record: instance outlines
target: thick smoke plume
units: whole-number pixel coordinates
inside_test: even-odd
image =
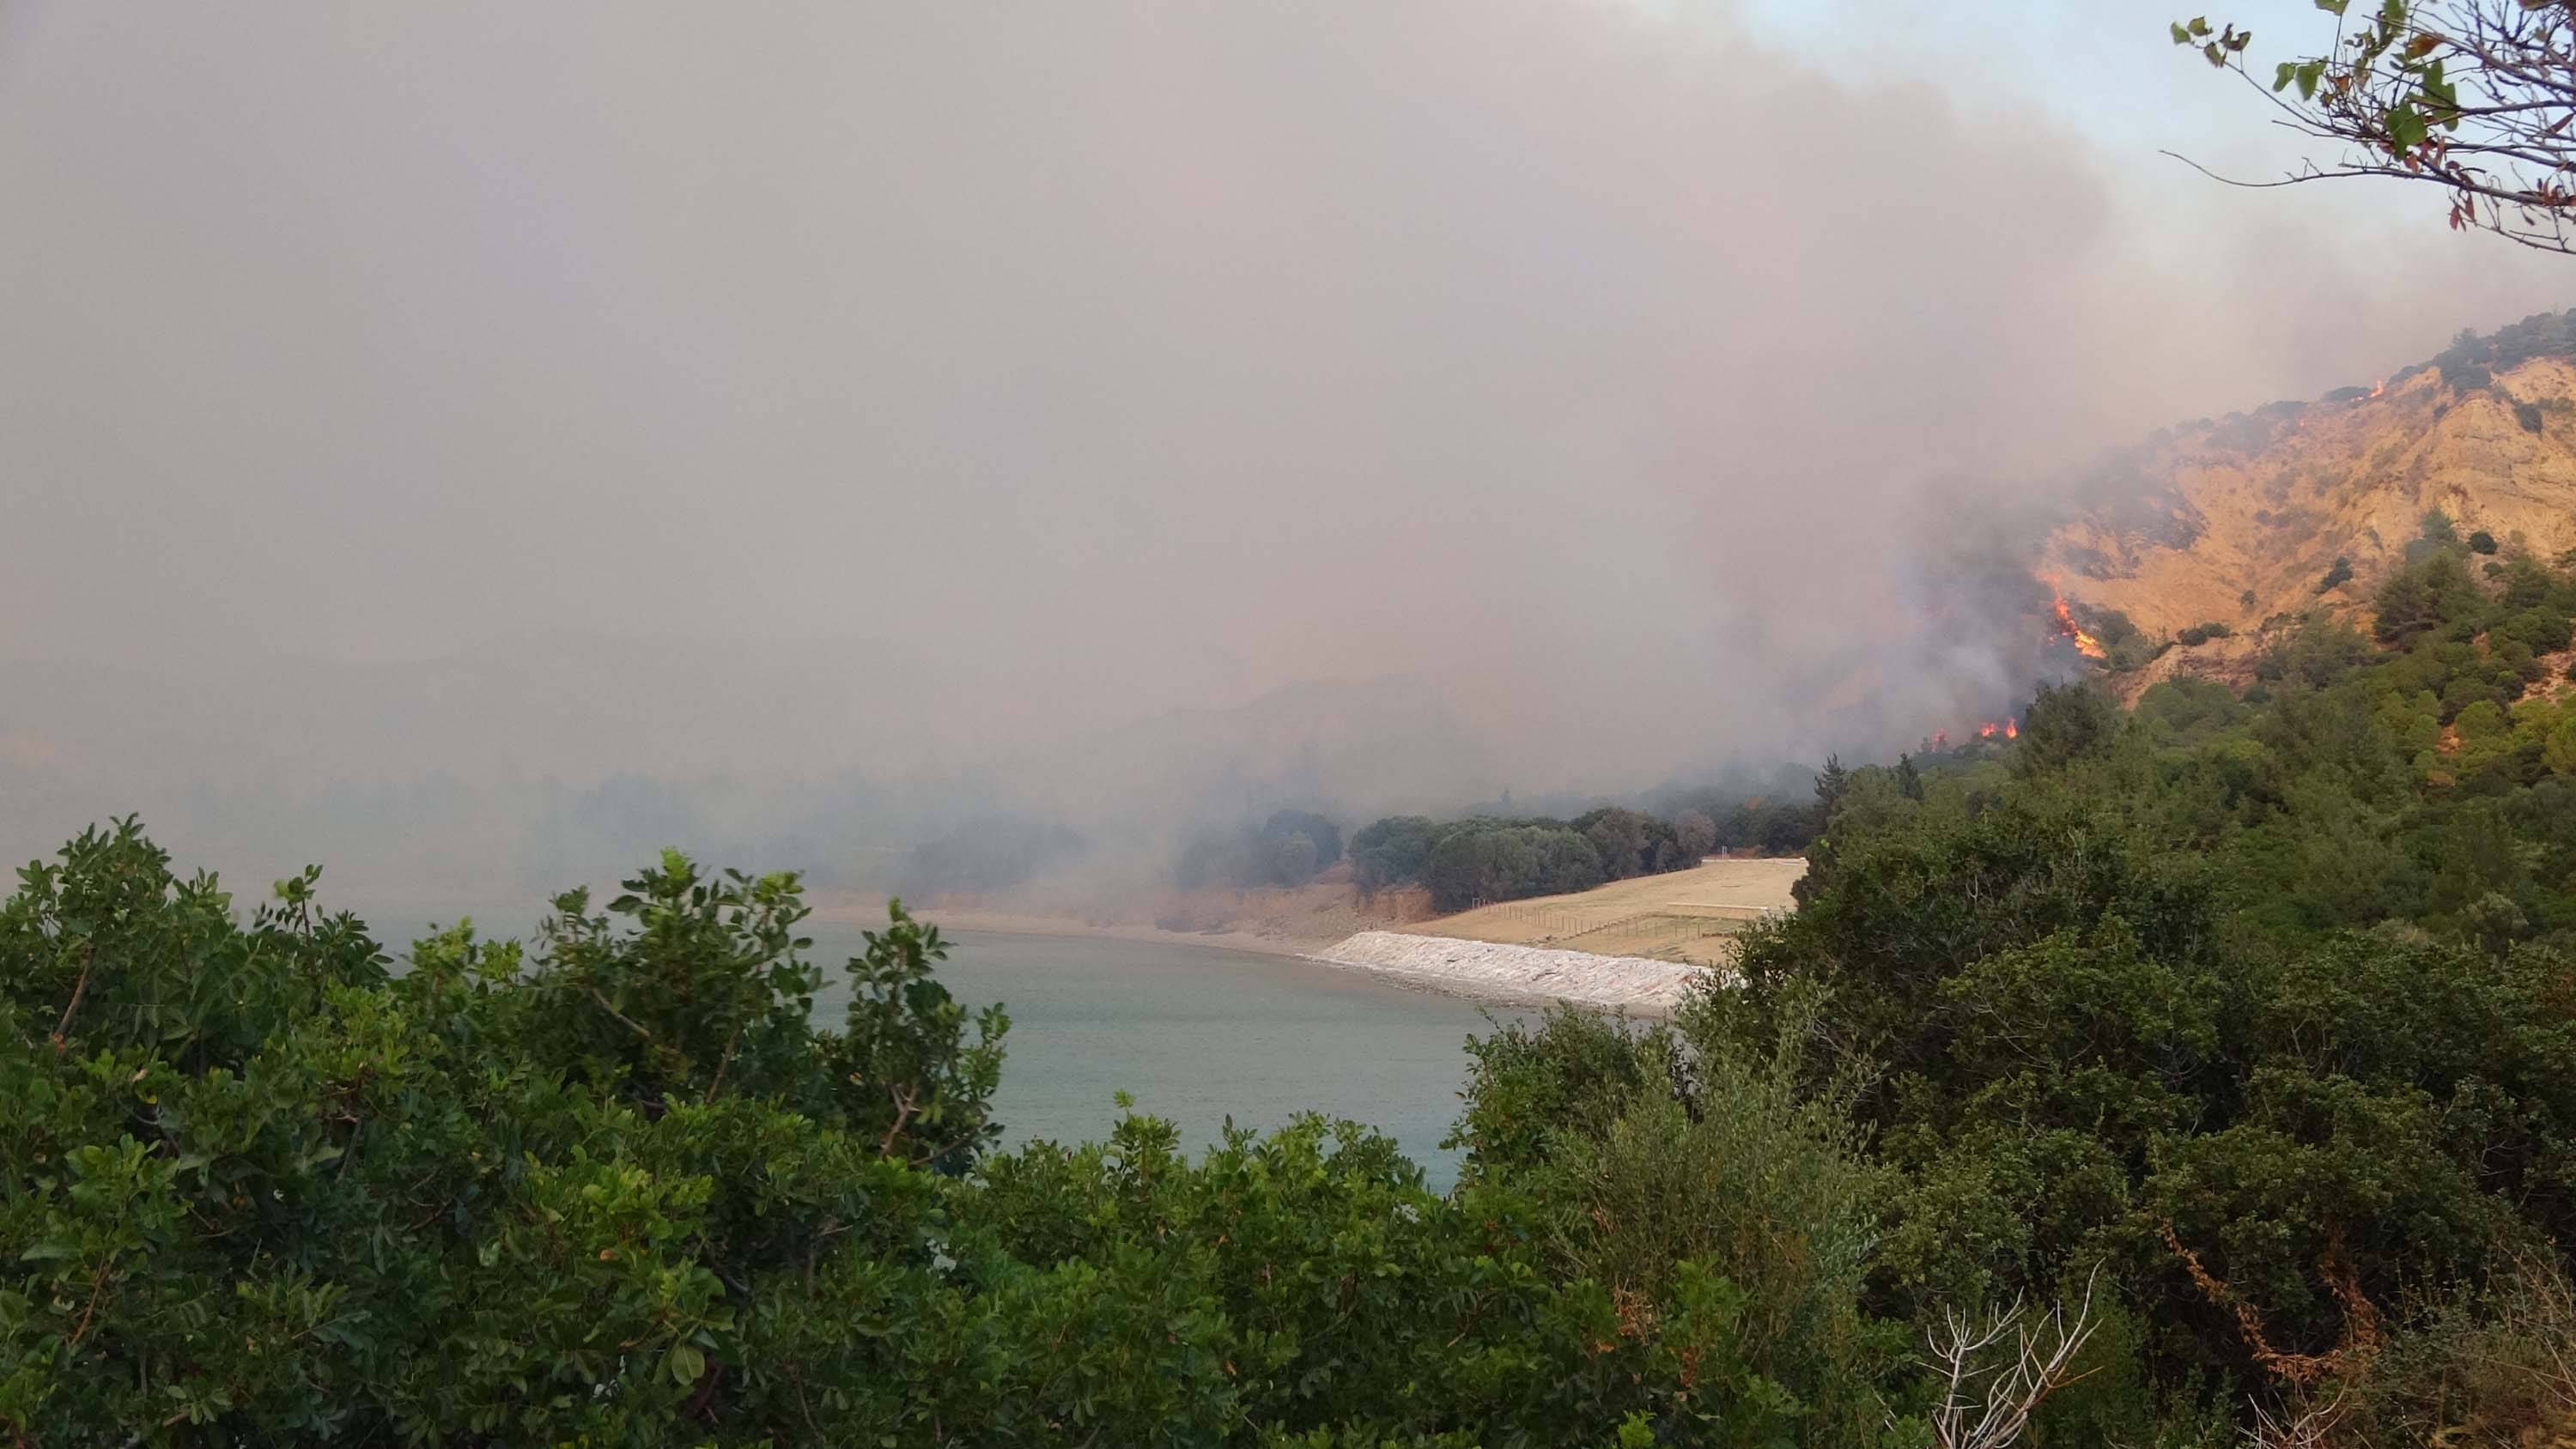
[[[337,14],[32,3],[0,15],[0,317],[0,842],[24,858],[89,818],[139,808],[180,848],[268,875],[317,857],[378,898],[464,899],[601,872],[665,840],[852,877],[959,822],[1000,812],[1135,844],[1289,803],[1361,815],[1547,792],[1630,792],[1694,770],[1896,746],[2007,703],[2030,682],[2027,580],[2009,566],[2041,481],[2163,420],[2318,392],[2555,299],[2537,263],[2382,217],[2249,201],[2135,157],[1972,57],[1898,81],[1712,18],[1576,0],[1429,0],[1371,6],[824,5],[765,9],[479,4]],[[2141,11],[2136,72],[2174,63]]]

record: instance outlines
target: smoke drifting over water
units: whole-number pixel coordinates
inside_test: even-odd
[[[110,810],[143,809],[173,844],[263,874],[315,857],[372,891],[454,895],[596,872],[666,840],[837,871],[993,809],[1148,835],[1288,802],[1369,813],[1547,791],[1629,791],[1696,768],[1902,744],[2027,688],[2029,582],[1994,563],[2039,480],[2163,420],[2313,393],[2434,350],[2452,329],[2559,304],[2542,261],[2455,240],[2402,204],[2355,212],[2223,193],[2113,145],[2000,70],[1882,83],[1714,16],[1685,22],[1622,4],[1435,0],[1398,6],[820,6],[762,11],[466,4],[361,16],[26,4],[0,18],[0,317],[0,843],[23,857]],[[2162,12],[2140,9],[2120,66],[2163,76]]]

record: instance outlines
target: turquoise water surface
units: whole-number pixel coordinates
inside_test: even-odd
[[[1217,1139],[1226,1121],[1258,1129],[1276,1128],[1302,1109],[1366,1122],[1395,1138],[1439,1190],[1454,1180],[1456,1157],[1438,1147],[1458,1113],[1467,1036],[1492,1029],[1481,1008],[1464,1000],[1397,989],[1365,975],[1302,961],[1173,941],[1132,942],[1091,937],[948,932],[951,954],[938,976],[970,1006],[1001,1002],[1012,1019],[996,1112],[1008,1146],[1038,1138],[1072,1142],[1103,1138],[1119,1116],[1115,1093],[1131,1093],[1137,1110],[1175,1121],[1193,1149]],[[862,948],[858,926],[808,923],[826,979],[815,1012],[836,1023],[846,1002],[840,964]],[[480,935],[531,937],[538,909],[473,913]],[[390,911],[369,921],[398,958],[430,923]]]
[[[1440,1189],[1453,1179],[1456,1160],[1438,1147],[1458,1112],[1467,1035],[1492,1029],[1478,1006],[1456,999],[1402,990],[1361,975],[1312,963],[1182,943],[958,932],[941,976],[962,1001],[1003,1003],[1012,1020],[997,1111],[1008,1144],[1038,1138],[1069,1142],[1102,1138],[1118,1116],[1115,1093],[1129,1092],[1138,1110],[1174,1120],[1193,1147],[1215,1140],[1229,1116],[1240,1126],[1273,1128],[1303,1109],[1367,1122],[1394,1137]],[[857,927],[817,926],[814,955],[830,975],[817,1014],[836,1018],[844,1004],[838,964],[859,949]]]

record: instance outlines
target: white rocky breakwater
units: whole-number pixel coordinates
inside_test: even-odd
[[[1556,1000],[1591,1006],[1661,1013],[1679,1004],[1689,987],[1708,974],[1707,968],[1652,958],[1605,956],[1569,950],[1372,930],[1360,932],[1309,958],[1326,964],[1367,971],[1409,985],[1466,996],[1523,1002]]]

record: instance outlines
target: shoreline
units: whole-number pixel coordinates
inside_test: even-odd
[[[914,911],[915,917],[946,932],[1075,937],[1155,944],[1189,945],[1281,959],[1311,960],[1311,952],[1332,946],[1333,939],[1275,937],[1236,931],[1207,932],[1173,931],[1146,924],[1095,922],[1079,917],[929,907]],[[852,906],[818,907],[810,918],[819,923],[873,927],[883,924],[882,905],[871,911]]]
[[[1359,977],[1393,989],[1521,1011],[1542,1010],[1552,1006],[1574,1006],[1649,1019],[1667,1018],[1678,1002],[1633,999],[1611,1003],[1534,988],[1526,981],[1487,979],[1372,962],[1336,959],[1332,953],[1352,938],[1288,938],[1244,932],[1186,932],[1133,923],[1102,923],[1071,916],[933,908],[916,912],[917,918],[948,932],[1064,937],[1200,947],[1277,960],[1294,961],[1338,974]],[[816,910],[813,920],[829,924],[873,926],[878,923],[871,913],[849,906]],[[1446,946],[1475,947],[1492,943],[1409,932],[1391,932]],[[1552,957],[1578,957],[1607,965],[1624,959],[1569,951],[1553,951]]]
[[[1176,892],[1113,906],[1061,899],[995,900],[964,894],[918,902],[914,915],[947,931],[1185,945],[1281,960],[1301,960],[1407,989],[1517,1007],[1560,1000],[1662,1013],[1682,994],[1670,975],[1676,966],[1724,972],[1732,956],[1722,940],[1743,921],[1794,907],[1794,885],[1807,868],[1803,857],[1708,857],[1688,869],[1627,878],[1585,891],[1507,901],[1443,915],[1430,915],[1428,894],[1417,888],[1368,901],[1343,878],[1294,889]],[[835,890],[811,898],[817,923],[869,927],[884,921],[882,897]]]
[[[1555,1008],[1570,1008],[1639,1021],[1661,1021],[1669,1019],[1677,1008],[1673,1004],[1629,1003],[1610,1005],[1535,991],[1515,990],[1505,985],[1476,983],[1443,976],[1424,975],[1386,966],[1338,961],[1319,954],[1305,954],[1295,958],[1335,972],[1355,976],[1408,993],[1439,997],[1506,1011],[1536,1013]],[[1431,938],[1445,940],[1462,940],[1466,938]]]

